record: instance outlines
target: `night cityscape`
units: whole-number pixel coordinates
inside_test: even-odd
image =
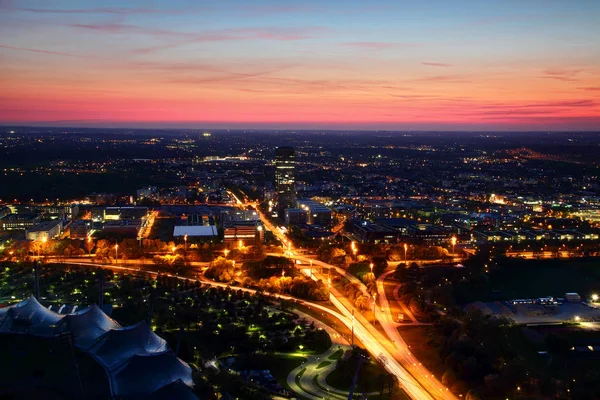
[[[433,2],[429,5],[382,1],[367,2],[185,1],[127,2],[0,0],[0,307],[0,399],[179,399],[222,400],[247,399],[600,400],[600,104],[597,98],[600,79],[600,3],[590,1]]]

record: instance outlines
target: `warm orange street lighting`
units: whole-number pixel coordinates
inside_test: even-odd
[[[225,257],[226,259],[229,253],[229,250],[227,249],[225,249],[224,252]]]
[[[373,273],[373,269],[374,265],[373,263],[370,263],[370,267],[371,273]]]
[[[404,246],[405,258],[405,266],[407,263],[407,252],[408,246],[405,242],[404,244],[403,248]]]
[[[187,241],[188,235],[186,235],[188,234],[184,235],[184,240],[185,246],[184,244],[185,248],[184,250],[187,251]]]
[[[115,244],[114,248],[115,250],[115,260],[117,264],[118,262],[118,246],[119,248],[118,244]]]
[[[451,239],[452,248],[452,252],[453,256],[455,252],[455,246],[457,242],[457,238],[454,236],[453,235]]]
[[[243,247],[243,242],[244,241],[240,240],[239,239],[238,244],[239,249],[242,249]]]
[[[171,250],[173,254],[176,250],[176,247],[174,246],[173,247],[172,245]]]

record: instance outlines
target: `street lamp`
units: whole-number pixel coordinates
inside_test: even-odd
[[[403,248],[404,246],[405,258],[405,265],[407,265],[407,252],[408,246],[405,242],[404,244]]]
[[[354,346],[354,319],[355,321],[354,313],[354,309],[352,309],[352,319],[351,317],[352,325],[352,335],[351,344],[353,348]]]
[[[186,235],[188,234],[184,235],[184,249],[187,253],[187,241],[188,235]]]
[[[118,263],[118,246],[119,248],[118,244],[115,244],[114,248],[115,250],[115,259],[116,261],[114,262]]]
[[[593,302],[598,302],[599,298],[600,298],[598,294],[592,294],[591,297]]]
[[[452,248],[452,252],[453,256],[455,252],[455,246],[457,242],[457,238],[454,236],[453,235],[451,239]]]
[[[371,262],[370,265],[370,270],[372,274],[373,272],[374,264]]]
[[[376,309],[375,311],[376,303],[376,299],[377,293],[374,293],[373,296],[373,319],[374,323],[376,319],[376,313],[375,315]]]
[[[87,240],[88,243],[91,243],[92,240],[90,236],[88,236],[86,240]],[[88,256],[91,256],[91,247],[88,247]]]
[[[43,236],[41,239],[42,243],[41,249],[45,252],[45,246],[47,242],[47,236]],[[40,256],[39,251],[38,249],[38,257]]]
[[[228,257],[229,251],[230,250],[226,249],[224,251],[225,258],[227,258]]]
[[[177,247],[173,246],[171,248],[172,253],[174,254],[176,250],[176,248]]]

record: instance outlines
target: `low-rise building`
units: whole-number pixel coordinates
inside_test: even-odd
[[[300,208],[285,209],[285,225],[297,225],[306,224],[308,220],[307,210]]]
[[[82,220],[77,220],[69,225],[69,237],[72,239],[84,239],[87,237],[90,230],[90,223],[86,221]]]
[[[352,234],[360,243],[394,243],[399,240],[400,234],[398,231],[387,226],[368,222],[366,221],[357,221],[352,223]]]
[[[151,200],[156,201],[159,199],[159,192],[157,187],[155,186],[148,186],[141,189],[137,190],[136,195],[137,200],[147,199]]]
[[[60,235],[62,231],[62,220],[58,220],[46,221],[38,224],[31,228],[26,231],[26,239],[31,241],[44,240],[49,240],[54,238]]]
[[[306,199],[297,200],[299,207],[307,211],[307,224],[327,226],[331,225],[332,219],[332,211],[327,207],[320,203],[310,200]]]
[[[218,236],[218,231],[216,226],[212,225],[205,225],[183,226],[179,225],[174,227],[173,236],[179,238],[187,236],[191,238],[206,239],[216,239]]]
[[[222,213],[222,222],[237,221],[256,221],[261,219],[256,210],[244,210],[234,209],[232,210],[227,210]]]
[[[256,245],[264,240],[264,231],[259,221],[233,221],[224,223],[224,241],[226,244],[235,243],[241,243],[244,245]]]
[[[5,216],[0,219],[0,230],[23,230],[28,229],[33,227],[39,223],[41,218],[38,214],[10,214]]]

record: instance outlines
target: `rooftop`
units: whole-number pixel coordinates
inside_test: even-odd
[[[213,224],[208,226],[175,226],[173,236],[178,237],[184,236],[186,235],[191,237],[196,236],[196,237],[201,236],[207,237],[208,236],[217,236],[218,234],[217,228]]]

